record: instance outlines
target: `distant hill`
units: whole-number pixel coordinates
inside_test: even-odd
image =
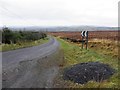
[[[118,27],[101,27],[87,26],[71,26],[69,27],[57,27],[47,28],[48,31],[81,31],[85,30],[90,31],[97,31],[104,30],[102,31],[106,30],[104,31],[109,30],[118,30]]]
[[[15,30],[29,30],[42,31],[81,31],[85,30],[90,31],[101,31],[99,30],[105,31],[103,30],[107,31],[105,30],[111,30],[109,31],[114,30],[118,30],[118,27],[104,27],[90,26],[54,26],[48,27],[34,26],[30,26],[28,27],[9,27],[10,29]],[[2,27],[1,26],[1,28],[2,28]],[[120,29],[119,28],[119,30],[120,30]]]

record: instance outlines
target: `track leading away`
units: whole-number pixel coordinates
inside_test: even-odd
[[[2,63],[3,69],[2,67],[3,72],[2,77],[2,87],[5,88],[40,88],[53,87],[53,80],[54,78],[57,74],[59,70],[58,64],[59,64],[58,60],[59,61],[62,55],[60,55],[59,50],[59,44],[55,38],[50,38],[50,41],[48,43],[37,46],[26,48],[16,50],[5,52],[2,53]]]

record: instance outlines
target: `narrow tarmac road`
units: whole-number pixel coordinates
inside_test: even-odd
[[[48,43],[37,46],[26,48],[11,51],[3,52],[2,55],[2,87],[5,88],[48,88],[52,87],[54,77],[56,76],[59,70],[58,63],[59,65],[59,62],[62,58],[62,53],[60,56],[59,44],[55,38],[50,38],[50,41]]]
[[[11,51],[3,52],[2,55],[2,62],[3,66],[5,66],[9,64],[17,63],[21,61],[31,60],[39,57],[43,57],[48,55],[54,52],[59,46],[59,44],[56,39],[52,38],[49,39],[51,40],[47,43],[39,46],[35,46],[27,48],[19,49]]]

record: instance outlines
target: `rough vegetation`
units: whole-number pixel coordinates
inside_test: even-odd
[[[46,34],[42,32],[28,31],[13,31],[6,27],[2,29],[2,43],[8,44],[15,43],[13,44],[23,41],[32,41],[44,38],[47,36]]]
[[[48,41],[48,38],[46,33],[45,32],[31,31],[13,31],[6,27],[4,28],[3,28],[1,32],[2,34],[2,39],[0,43],[2,42],[2,44],[0,46],[0,51],[5,51],[12,50],[20,48],[30,47],[31,46],[35,46],[41,44],[42,44]]]
[[[81,49],[81,43],[74,43],[68,40],[66,40],[60,39],[58,36],[58,39],[61,45],[61,47],[64,51],[64,62],[61,66],[61,71],[58,76],[57,76],[55,80],[55,84],[54,87],[61,88],[116,88],[120,87],[118,85],[119,80],[118,73],[119,73],[118,66],[118,58],[119,56],[117,52],[118,50],[118,46],[117,42],[111,41],[110,43],[109,40],[100,40],[100,42],[97,38],[97,40],[89,41],[88,46],[88,50],[84,49]],[[109,78],[100,82],[97,82],[93,80],[91,80],[84,84],[76,83],[73,82],[75,81],[68,80],[64,80],[63,75],[65,69],[80,63],[88,63],[90,62],[99,62],[106,65],[106,64],[108,65],[115,70],[115,73]],[[92,47],[90,46],[95,45]],[[108,45],[109,47],[109,49],[108,50]],[[111,44],[109,45],[107,44]]]
[[[91,39],[96,39],[94,38],[101,39],[105,39],[116,40],[120,40],[120,34],[119,36],[120,31],[118,30],[110,31],[100,30],[102,31],[95,30],[97,31],[89,31],[88,34],[89,34],[88,38]],[[73,42],[76,41],[74,42],[78,41],[78,43],[81,39],[82,41],[81,32],[82,31],[63,31],[59,32],[51,32],[50,34],[54,35],[55,36],[61,36],[59,37],[67,39]]]

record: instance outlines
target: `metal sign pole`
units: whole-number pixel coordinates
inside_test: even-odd
[[[86,33],[87,37],[86,35],[86,49],[87,51],[88,43],[88,30]]]
[[[83,42],[85,31],[83,31],[81,32],[82,40],[82,47],[81,47],[83,50],[84,42]]]
[[[83,35],[82,38],[82,50],[83,48],[83,43],[84,45],[83,39]]]

